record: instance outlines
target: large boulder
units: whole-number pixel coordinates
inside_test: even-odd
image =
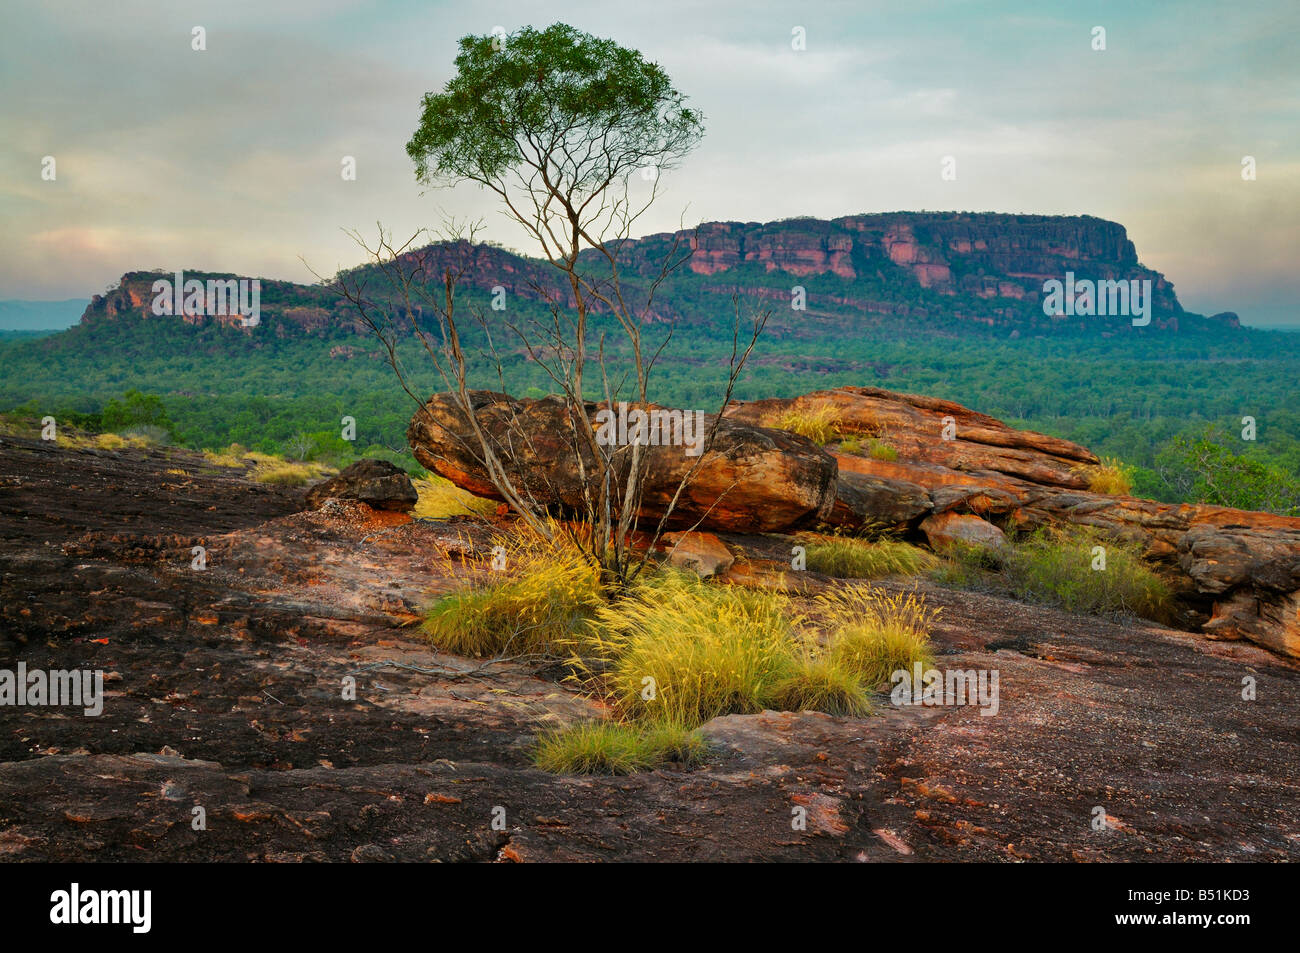
[[[922,521],[919,528],[925,535],[932,549],[939,552],[957,545],[988,550],[1002,550],[1006,544],[1004,532],[996,526],[977,516],[948,511],[931,515]]]
[[[836,464],[832,457],[812,442],[792,433],[725,419],[720,420],[713,444],[701,457],[688,454],[686,445],[647,446],[643,457],[646,476],[639,514],[644,529],[662,517],[683,479],[698,462],[698,468],[677,502],[668,527],[754,532],[779,531],[804,523],[831,509],[835,500]],[[560,398],[516,399],[500,393],[476,390],[470,396],[476,422],[505,467],[506,474],[519,490],[558,515],[582,514],[588,489],[582,475],[596,472],[596,461],[586,440],[577,440],[569,406]],[[434,395],[413,417],[406,436],[419,463],[480,497],[502,499],[489,476],[478,439],[452,394]],[[589,401],[582,409],[587,419],[576,424],[597,430],[600,406]],[[620,488],[630,454],[620,454],[617,474]],[[704,431],[714,418],[705,415]]]
[[[329,498],[355,500],[363,502],[375,509],[408,512],[413,509],[418,499],[418,495],[409,477],[404,470],[386,461],[365,459],[351,465],[332,478],[315,485],[307,492],[306,501],[310,508],[317,509]]]

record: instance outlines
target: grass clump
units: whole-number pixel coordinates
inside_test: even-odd
[[[631,717],[693,727],[721,714],[759,712],[771,702],[775,687],[790,675],[796,663],[794,625],[784,598],[772,593],[709,585],[690,574],[663,572],[635,585],[622,599],[600,608],[580,644],[573,665],[580,674],[599,675],[607,694],[618,708]]]
[[[870,438],[869,443],[868,454],[871,458],[882,461],[893,462],[897,460],[899,456],[898,452],[894,447],[882,440],[875,438]]]
[[[262,465],[254,470],[252,477],[255,482],[266,484],[288,486],[304,486],[312,479],[312,472],[306,465],[294,463],[284,462],[277,464]]]
[[[1006,555],[1003,572],[1008,585],[1017,597],[1030,601],[1052,604],[1071,612],[1098,614],[1127,612],[1159,621],[1166,621],[1172,616],[1172,595],[1168,586],[1143,563],[1138,552],[1128,544],[1108,539],[1104,540],[1094,532],[1077,530],[1070,532],[1041,530],[1016,542]]]
[[[1110,495],[1130,495],[1132,491],[1133,468],[1124,464],[1118,458],[1102,458],[1100,465],[1090,468],[1087,472],[1088,488],[1091,492]]]
[[[862,436],[854,435],[842,439],[839,444],[838,449],[841,453],[856,455],[865,455],[876,460],[891,462],[896,461],[899,456],[898,451],[886,441],[877,437],[867,437],[864,444]]]
[[[858,716],[868,714],[872,709],[871,702],[860,678],[840,660],[823,653],[810,651],[800,658],[788,675],[774,686],[772,696],[773,707],[789,711],[818,711],[830,714]]]
[[[277,456],[248,450],[237,444],[233,444],[224,452],[203,451],[206,461],[216,466],[241,469],[255,482],[271,485],[300,486],[334,473],[334,469],[323,464],[312,462],[292,462]]]
[[[924,597],[914,592],[891,595],[878,590],[860,587],[833,591],[819,596],[815,603],[816,614],[823,619],[827,630],[825,650],[827,659],[840,671],[851,673],[866,687],[874,689],[887,685],[893,672],[900,670],[910,671],[918,661],[925,668],[931,667],[933,659],[928,636],[941,611],[927,606]]]
[[[433,644],[446,651],[477,657],[504,655],[556,655],[572,643],[573,635],[604,603],[599,571],[571,542],[559,536],[550,540],[528,533],[493,539],[495,555],[487,564],[472,568],[470,585],[437,601],[426,612],[422,628]],[[494,563],[504,565],[499,571],[491,568]]]
[[[807,569],[840,578],[870,579],[895,574],[911,575],[936,565],[934,557],[925,551],[904,542],[893,540],[870,541],[848,537],[842,538],[827,538],[808,543],[806,547]]]
[[[1001,575],[1004,561],[1003,551],[989,547],[955,541],[941,549],[939,562],[930,570],[929,577],[937,583],[947,587],[966,590],[993,590],[1005,586]]]
[[[412,481],[419,497],[411,516],[421,519],[440,520],[455,516],[484,516],[494,513],[497,505],[494,501],[475,496],[446,479],[435,474],[430,475]]]
[[[558,774],[604,774],[623,775],[672,763],[685,767],[695,766],[702,761],[705,753],[705,743],[695,732],[682,726],[660,723],[644,725],[614,721],[589,721],[543,732],[537,739],[533,755],[534,763],[543,770]]]
[[[778,429],[786,430],[807,438],[820,445],[824,445],[836,438],[841,420],[841,413],[832,404],[823,404],[811,408],[803,409],[792,407],[779,416],[772,425]]]

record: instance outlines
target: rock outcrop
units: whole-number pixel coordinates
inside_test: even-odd
[[[1192,619],[1215,638],[1246,639],[1292,657],[1300,656],[1300,519],[1205,505],[1175,504],[1089,492],[1088,475],[1099,460],[1085,448],[1057,438],[1011,428],[999,421],[944,400],[851,386],[785,400],[757,401],[728,407],[727,417],[752,423],[775,420],[788,410],[832,406],[838,411],[842,433],[874,436],[897,452],[897,460],[837,452],[837,499],[828,521],[849,528],[886,524],[902,530],[925,529],[918,518],[930,514],[970,514],[1000,527],[1011,523],[1023,529],[1076,524],[1138,544],[1148,560],[1173,574],[1193,612]]]
[[[418,495],[407,472],[385,460],[365,459],[352,464],[333,477],[313,486],[306,494],[307,506],[318,509],[328,498],[362,501],[375,509],[408,512],[413,509],[418,499]]]
[[[460,557],[490,559],[496,527],[473,521],[423,521],[349,501],[302,513],[300,490],[251,482],[241,468],[215,468],[200,455],[175,448],[105,452],[5,437],[0,449],[0,670],[104,671],[104,711],[87,720],[58,705],[0,706],[0,859],[10,862],[719,861],[1050,861],[1279,862],[1300,860],[1293,820],[1300,777],[1300,674],[1296,666],[1245,642],[1214,642],[1134,620],[1082,617],[989,594],[918,584],[941,615],[931,637],[945,669],[1000,671],[1002,702],[996,718],[973,707],[893,706],[883,694],[871,718],[771,711],[718,717],[700,729],[710,746],[705,763],[616,777],[553,775],[537,770],[527,756],[540,729],[604,717],[603,705],[521,659],[485,661],[432,651],[411,626],[430,597],[465,585]],[[772,538],[722,534],[737,563],[762,557]],[[1258,702],[1226,704],[1223,694],[1249,673],[1261,680]],[[1101,837],[1086,821],[1102,790],[1112,831]],[[208,569],[193,571],[191,545],[208,546]],[[806,808],[807,830],[790,831],[790,807]],[[498,832],[485,821],[504,803],[509,825]],[[194,806],[205,807],[207,830],[192,829]],[[892,593],[910,590],[910,581],[881,583]]]
[[[1245,639],[1286,655],[1300,658],[1300,519],[1200,505],[1174,504],[1090,492],[1088,479],[1099,462],[1093,453],[1069,441],[1015,428],[949,401],[870,388],[847,387],[798,397],[732,404],[720,422],[716,441],[678,502],[670,527],[753,533],[832,525],[849,531],[891,529],[941,546],[955,539],[996,548],[1006,527],[1083,526],[1138,545],[1146,559],[1169,574],[1185,607],[1185,622],[1218,639]],[[477,420],[499,450],[512,444],[510,477],[537,499],[556,500],[561,515],[580,512],[583,494],[564,405],[559,399],[517,400],[496,393],[474,392]],[[413,419],[407,435],[420,463],[477,495],[500,499],[482,463],[469,425],[448,395],[435,395]],[[877,455],[824,451],[807,439],[770,426],[788,410],[835,409],[840,434],[874,442],[888,451]],[[640,519],[656,521],[695,460],[678,447],[647,447],[648,480]],[[587,405],[587,425],[595,427],[596,404]],[[589,473],[593,462],[584,447],[582,460]]]
[[[719,423],[713,444],[701,457],[688,455],[686,446],[646,446],[646,479],[639,517],[650,521],[661,519],[684,477],[699,462],[697,473],[683,492],[668,527],[759,532],[786,530],[829,508],[834,501],[836,466],[834,458],[810,441],[794,434],[723,418]],[[581,513],[584,506],[584,485],[578,468],[594,473],[596,460],[586,442],[573,439],[574,425],[564,402],[556,398],[516,399],[497,393],[476,390],[471,397],[478,423],[503,462],[511,481],[531,498],[553,504],[558,516]],[[406,436],[420,464],[475,494],[492,499],[502,498],[490,479],[468,420],[449,394],[437,394],[414,414]],[[598,405],[586,405],[587,420],[576,423],[595,430]],[[620,468],[618,485],[625,485],[625,471]]]

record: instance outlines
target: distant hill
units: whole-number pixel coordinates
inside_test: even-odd
[[[804,339],[855,334],[874,328],[953,336],[1012,336],[1236,329],[1240,323],[1233,312],[1207,317],[1184,310],[1166,276],[1142,265],[1122,225],[1097,218],[979,213],[898,213],[847,216],[836,220],[794,219],[768,223],[714,222],[692,230],[626,241],[619,252],[628,295],[645,301],[660,267],[669,257],[681,263],[656,290],[648,320],[714,327],[730,321],[732,295],[772,308],[771,330]],[[515,300],[540,305],[548,294],[563,302],[568,296],[551,265],[489,245],[432,245],[409,254],[424,257],[437,275],[439,261],[453,254],[471,263],[462,288],[487,294],[499,285]],[[1152,292],[1151,324],[1137,330],[1126,316],[1046,315],[1043,308],[1045,281],[1064,280],[1069,273],[1077,280],[1150,280]],[[262,280],[262,315],[280,320],[278,334],[355,327],[354,315],[326,287]],[[155,272],[125,274],[118,289],[93,298],[82,321],[92,323],[131,312],[149,318]],[[588,249],[583,258],[595,275],[603,267],[599,253]],[[190,323],[237,323],[237,318],[185,318]],[[347,272],[355,279],[373,269],[364,265]],[[797,293],[806,307],[791,307]]]
[[[62,330],[77,324],[86,307],[86,299],[67,299],[56,301],[0,300],[0,331]]]

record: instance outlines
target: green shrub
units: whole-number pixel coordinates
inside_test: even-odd
[[[1004,559],[1004,551],[957,541],[946,546],[938,553],[939,561],[929,573],[929,578],[946,587],[969,590],[995,589],[1005,584],[1001,575]]]
[[[1102,538],[1093,532],[1081,530],[1051,532],[1043,530],[1018,540],[1006,554],[1003,573],[1009,586],[1020,599],[1056,605],[1070,612],[1093,613],[1127,612],[1160,621],[1167,621],[1172,611],[1172,593],[1158,575],[1144,565],[1139,555],[1130,545]],[[1099,545],[1104,551],[1105,569],[1093,568],[1099,563],[1094,551]]]

